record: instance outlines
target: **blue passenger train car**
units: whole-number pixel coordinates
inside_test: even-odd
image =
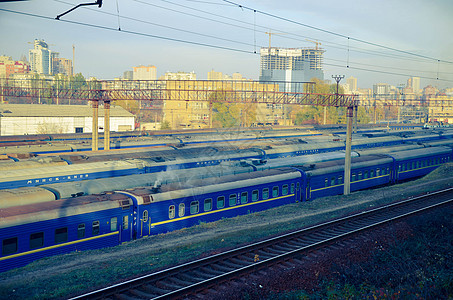
[[[305,165],[295,167],[303,172],[304,200],[308,200],[326,196],[342,194],[344,189],[344,160],[331,161]],[[391,171],[393,163],[393,159],[386,155],[376,155],[366,155],[358,157],[352,157],[351,166],[351,183],[350,190],[354,191],[387,184],[391,182]]]
[[[428,148],[418,149],[396,152],[391,154],[395,161],[393,182],[398,182],[423,176],[427,174],[444,163],[451,161],[452,157],[452,148],[448,147],[432,147]]]
[[[223,218],[241,215],[299,201],[298,195],[301,187],[300,183],[301,173],[291,168],[279,168],[270,170],[239,174],[186,182],[173,183],[161,187],[159,191],[143,188],[120,192],[131,197],[136,203],[150,203],[150,206],[137,206],[136,237],[162,233],[195,225],[202,221],[209,222]]]
[[[285,167],[191,181],[186,179],[161,186],[138,188],[89,196],[85,196],[18,206],[4,206],[0,211],[0,239],[1,243],[0,264],[0,272],[20,266],[42,257],[73,251],[113,246],[123,242],[207,222],[263,210],[282,205],[332,195],[342,194],[344,187],[344,159],[317,163],[312,163],[299,166]],[[352,158],[351,169],[351,191],[365,189],[422,176],[442,164],[452,160],[452,149],[448,147],[431,147],[429,148],[408,150],[386,154],[363,155]]]
[[[110,193],[109,194],[88,196],[79,198],[72,198],[43,203],[11,207],[0,210],[0,240],[2,240],[0,262],[0,271],[4,271],[15,267],[24,265],[40,258],[68,252],[107,247],[117,245],[122,242],[131,240],[132,236],[133,204],[130,198],[122,194]]]

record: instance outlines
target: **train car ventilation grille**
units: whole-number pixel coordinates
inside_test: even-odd
[[[122,207],[122,209],[128,209],[130,206],[130,202],[127,198],[127,200],[121,200],[120,203],[120,207]]]
[[[152,200],[151,199],[152,197],[148,195],[144,196],[143,197],[143,204],[150,204]]]

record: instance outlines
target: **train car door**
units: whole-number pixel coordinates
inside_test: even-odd
[[[120,242],[123,242],[130,241],[132,236],[131,227],[131,216],[128,214],[126,214],[121,216],[120,225]]]
[[[311,198],[311,193],[310,178],[307,178],[306,185],[306,199],[304,200],[310,200]]]

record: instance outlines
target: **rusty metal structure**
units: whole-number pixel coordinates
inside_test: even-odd
[[[277,89],[268,88],[279,84],[279,82],[240,81],[184,80],[167,80],[145,81],[134,80],[122,81],[92,81],[82,88],[56,88],[53,81],[32,79],[27,81],[21,80],[0,80],[0,94],[2,98],[2,102],[11,97],[23,98],[60,99],[66,99],[88,101],[122,100],[151,101],[198,101],[236,103],[264,103],[345,107],[359,105],[356,95],[332,94],[298,93],[281,92]],[[214,93],[218,97],[213,97]]]

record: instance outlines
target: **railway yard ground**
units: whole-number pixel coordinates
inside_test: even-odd
[[[0,274],[0,299],[53,299],[64,298],[181,263],[191,259],[221,252],[244,244],[323,222],[382,205],[453,186],[453,163],[448,163],[424,177],[411,182],[353,193],[348,196],[337,196],[321,198],[308,202],[292,204],[256,213],[210,223],[203,223],[193,227],[142,239],[111,248],[73,253],[42,259],[24,267]],[[447,210],[432,218],[438,223],[428,223],[425,227],[420,220],[410,223],[395,225],[380,234],[373,233],[363,241],[320,258],[318,263],[307,266],[304,272],[293,270],[238,285],[225,292],[224,299],[277,299],[331,298],[410,299],[443,298],[442,290],[453,298],[453,245],[449,237],[453,236],[452,211]],[[417,245],[422,250],[429,250],[440,266],[450,266],[448,271],[435,267],[435,274],[429,273],[432,268],[426,268],[421,263],[410,263],[411,255],[404,246],[417,250]],[[395,282],[410,275],[401,274],[399,267],[415,271],[414,289],[398,289],[398,285],[389,288],[388,282]],[[392,256],[391,267],[381,260],[382,268],[375,265],[373,270],[370,264],[386,257],[382,253]],[[438,249],[429,238],[446,239],[442,249]],[[417,225],[424,226],[428,233],[420,232],[419,240],[411,243],[410,238],[418,236]],[[379,284],[372,280],[370,273],[387,282]],[[360,285],[360,279],[350,280],[352,273],[365,278]],[[376,249],[381,252],[380,258],[372,255]],[[434,291],[428,294],[417,293],[428,289]],[[405,264],[398,266],[394,262],[404,260]],[[397,258],[395,254],[408,253]],[[371,271],[365,273],[363,265]],[[446,285],[439,288],[439,282]],[[418,251],[412,255],[421,255]],[[388,267],[393,269],[385,272]]]

